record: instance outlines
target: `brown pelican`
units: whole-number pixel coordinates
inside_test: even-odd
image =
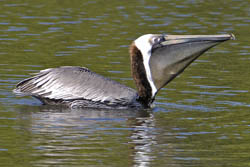
[[[14,90],[16,94],[33,96],[41,101],[45,104],[56,105],[64,105],[70,107],[86,107],[109,108],[131,108],[135,107],[144,108],[149,108],[153,102],[158,91],[178,75],[183,72],[185,68],[206,51],[214,46],[230,39],[234,39],[233,34],[213,35],[170,35],[146,34],[133,41],[130,47],[131,69],[133,78],[137,87],[137,91],[110,79],[104,77],[84,67],[65,66],[57,68],[51,68],[42,70],[34,76],[19,82]]]

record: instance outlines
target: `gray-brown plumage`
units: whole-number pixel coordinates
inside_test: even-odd
[[[89,107],[97,105],[99,106],[101,105],[115,107],[120,107],[134,105],[137,97],[136,91],[117,82],[109,79],[90,71],[89,69],[82,67],[63,66],[63,67],[46,69],[41,71],[35,76],[20,82],[16,87],[15,93],[22,93],[33,96],[45,103],[54,104],[62,103],[63,104],[72,106],[77,105],[86,106],[84,99],[88,104],[92,103]]]

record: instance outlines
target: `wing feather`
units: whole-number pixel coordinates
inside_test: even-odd
[[[19,93],[26,95],[30,95],[41,98],[45,98],[57,100],[67,100],[84,99],[93,101],[98,102],[106,102],[111,104],[114,103],[121,102],[125,104],[134,101],[137,95],[136,91],[119,83],[92,72],[86,68],[80,67],[65,66],[63,67],[46,69],[41,71],[36,75],[32,77],[22,81],[18,84],[14,92]]]

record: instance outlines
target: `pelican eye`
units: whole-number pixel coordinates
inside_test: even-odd
[[[164,41],[165,41],[165,40],[164,36],[158,36],[160,37],[156,37],[152,39],[152,40],[154,44],[158,44]]]
[[[152,52],[156,51],[154,50],[163,46],[161,43],[167,40],[165,38],[162,34],[162,36],[159,36],[152,39],[153,43],[151,51]]]
[[[162,37],[159,37],[159,42],[164,42],[166,40],[164,36],[160,36]]]

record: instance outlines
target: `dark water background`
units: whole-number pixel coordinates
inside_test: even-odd
[[[154,0],[121,1],[111,0],[45,0],[41,1],[21,0],[0,0],[0,166],[37,166],[41,167],[50,166],[128,166],[144,167],[151,166],[167,166],[171,167],[196,166],[219,167],[226,166],[243,167],[250,166],[250,58],[250,0]],[[179,77],[174,80],[158,94],[154,108],[148,111],[87,110],[68,110],[41,106],[39,102],[29,97],[19,98],[12,94],[12,90],[19,81],[42,69],[67,65],[87,67],[96,72],[134,88],[134,84],[131,78],[128,51],[129,44],[139,36],[147,33],[186,34],[212,34],[235,33],[237,40],[224,43],[212,49],[195,62]]]

